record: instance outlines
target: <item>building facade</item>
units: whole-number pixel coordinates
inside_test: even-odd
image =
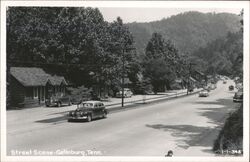
[[[30,67],[11,67],[10,70],[10,77],[9,90],[10,104],[11,106],[22,107],[29,107],[43,105],[45,102],[45,100],[56,94],[60,93],[65,96],[66,90],[66,86],[68,85],[64,77],[55,75],[53,76],[45,72],[42,68]]]

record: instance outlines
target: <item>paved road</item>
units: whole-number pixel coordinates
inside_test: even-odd
[[[8,155],[13,151],[17,150],[19,151],[26,150],[53,151],[57,155],[64,151],[74,151],[68,154],[79,153],[75,151],[82,151],[88,155],[121,156],[164,156],[169,149],[173,150],[175,156],[214,156],[211,152],[213,142],[218,132],[229,112],[233,111],[238,104],[232,103],[233,92],[228,91],[229,84],[234,84],[231,80],[226,84],[218,83],[218,88],[210,93],[210,96],[206,98],[201,98],[196,95],[181,98],[155,104],[143,105],[136,109],[109,114],[108,118],[93,121],[89,123],[83,122],[77,122],[69,123],[64,121],[56,124],[52,121],[44,121],[38,120],[33,122],[39,123],[45,127],[37,129],[25,129],[25,131],[16,128],[19,131],[12,131],[16,129],[10,123],[7,123],[7,147]]]

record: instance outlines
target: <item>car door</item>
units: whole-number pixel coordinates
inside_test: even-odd
[[[103,112],[102,105],[104,104],[100,103],[97,103],[98,107],[97,105],[97,113],[99,117],[102,117],[103,116]]]
[[[92,109],[93,115],[92,117],[94,118],[98,117],[98,107],[96,103],[95,102]]]
[[[105,107],[103,103],[100,103],[100,116],[103,117],[105,112]]]

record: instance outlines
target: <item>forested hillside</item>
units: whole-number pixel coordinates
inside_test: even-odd
[[[176,15],[169,18],[158,21],[147,23],[131,23],[127,24],[135,39],[135,43],[139,54],[144,54],[147,43],[151,37],[152,33],[156,32],[162,35],[165,40],[171,40],[179,51],[182,53],[191,53],[201,47],[206,47],[207,43],[219,38],[226,36],[229,31],[233,33],[239,31],[240,25],[240,18],[238,15],[226,13],[217,13],[219,14],[211,13],[206,14],[198,12],[187,12],[185,13]]]
[[[192,62],[196,62],[196,67],[200,69],[201,69],[208,74],[219,74],[231,76],[237,76],[242,77],[243,73],[242,67],[243,57],[243,36],[241,31],[240,31],[236,33],[228,33],[226,37],[220,38],[217,39],[209,43],[206,47],[198,49],[192,54],[191,59]]]

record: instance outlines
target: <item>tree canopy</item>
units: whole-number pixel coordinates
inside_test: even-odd
[[[70,7],[9,7],[7,13],[7,48],[8,66],[39,66],[44,68],[53,73],[64,75],[71,82],[78,86],[83,85],[90,86],[94,82],[100,82],[104,85],[110,85],[116,82],[121,75],[122,60],[124,59],[126,71],[131,71],[134,67],[136,55],[134,45],[133,36],[124,25],[121,18],[118,17],[117,20],[111,23],[105,22],[102,15],[98,8]]]
[[[179,63],[180,59],[179,60],[178,52],[171,42],[169,40],[167,41],[164,40],[161,34],[157,33],[153,33],[152,36],[147,45],[146,48],[145,56],[142,63],[143,68],[143,73],[145,78],[149,78],[152,86],[153,86],[153,91],[156,93],[161,90],[165,89],[165,85],[169,90],[171,87],[171,83],[173,83],[177,76],[177,67]]]

